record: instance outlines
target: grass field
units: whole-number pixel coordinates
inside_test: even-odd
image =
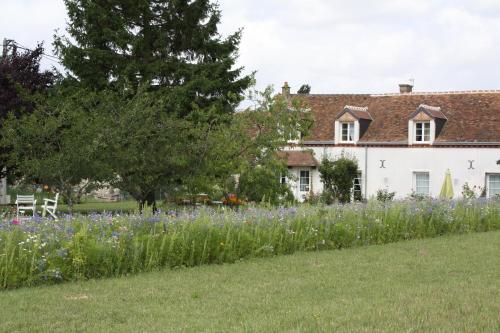
[[[133,212],[138,211],[138,203],[133,200],[126,200],[128,201],[107,202],[91,201],[73,205],[73,213],[82,213],[84,214],[94,212],[118,212],[129,213]],[[60,204],[57,210],[61,213],[68,213],[68,206],[64,204]]]
[[[221,332],[428,332],[500,332],[500,231],[405,242],[335,251],[306,253],[263,259],[255,259],[234,264],[209,266],[141,274],[137,276],[0,292],[0,332],[178,332]]]
[[[125,200],[113,202],[109,202],[96,200],[87,200],[79,204],[75,204],[73,207],[73,214],[103,213],[101,212],[115,213],[137,213],[139,208],[139,204],[134,200]],[[177,206],[174,204],[167,204],[161,201],[156,202],[158,208],[165,211],[166,210],[183,208],[183,206]],[[68,206],[64,204],[58,205],[58,214],[63,213],[69,213]],[[149,206],[146,211],[150,210]]]

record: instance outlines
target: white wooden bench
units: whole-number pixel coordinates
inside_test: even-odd
[[[45,217],[47,212],[56,220],[58,219],[55,213],[57,208],[59,193],[56,193],[55,199],[44,199],[43,198],[44,202],[42,206],[43,210],[42,213],[42,217]]]
[[[34,195],[17,195],[17,198],[15,203],[16,205],[16,215],[19,219],[19,216],[20,212],[23,216],[24,215],[26,211],[31,210],[33,215],[35,214],[36,202],[36,198],[35,200]]]

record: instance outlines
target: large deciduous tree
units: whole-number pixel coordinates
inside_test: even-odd
[[[311,125],[310,115],[303,112],[305,106],[299,101],[290,102],[279,97],[274,99],[272,89],[269,88],[258,96],[258,106],[236,114],[225,123],[207,122],[195,122],[174,116],[162,111],[161,102],[156,99],[156,94],[140,89],[133,99],[122,99],[117,111],[109,113],[106,121],[109,125],[104,136],[108,142],[106,151],[103,155],[110,159],[117,176],[111,181],[114,185],[126,191],[136,198],[142,209],[146,205],[154,205],[154,192],[161,190],[169,195],[182,194],[212,193],[218,189],[235,191],[251,200],[259,201],[265,199],[275,203],[287,196],[287,189],[279,183],[279,176],[288,172],[276,153],[286,145],[290,139],[297,140],[301,132],[306,134]],[[224,187],[228,178],[240,173],[242,181],[242,187],[229,189]]]
[[[213,161],[207,162],[211,152],[207,146],[218,132],[231,125],[235,108],[242,99],[242,95],[252,82],[252,76],[242,76],[243,68],[235,66],[241,34],[240,30],[224,39],[220,34],[217,27],[220,22],[221,14],[216,4],[207,0],[65,0],[69,18],[68,37],[57,36],[55,42],[56,50],[68,72],[81,87],[95,91],[105,90],[116,95],[115,105],[108,108],[118,112],[103,114],[103,130],[107,135],[107,160],[114,171],[111,181],[121,188],[132,194],[142,207],[155,201],[154,193],[161,188],[192,187],[194,192],[205,180],[214,177],[205,169],[209,163],[214,170]]]
[[[223,144],[214,144],[212,149],[213,159],[218,159],[216,164],[226,167],[221,170],[210,167],[206,170],[211,170],[224,177],[233,174],[239,174],[239,185],[235,190],[239,195],[252,201],[266,201],[274,204],[291,200],[291,194],[287,185],[279,183],[281,176],[289,176],[288,169],[284,160],[276,153],[289,144],[290,140],[297,143],[302,135],[308,135],[313,120],[304,103],[299,99],[288,100],[280,96],[275,97],[272,88],[268,87],[264,92],[258,92],[255,96],[256,106],[234,116],[231,126],[227,130],[228,136],[217,141]]]
[[[49,185],[53,189],[62,194],[63,199],[68,203],[70,211],[75,200],[75,188],[82,190],[89,189],[96,181],[105,179],[109,172],[107,165],[102,162],[103,145],[106,141],[99,129],[102,120],[100,113],[107,112],[106,105],[102,100],[96,103],[95,93],[83,90],[76,90],[60,85],[50,91],[42,103],[38,104],[32,112],[18,119],[11,114],[6,121],[4,125],[3,143],[12,148],[9,154],[9,165],[16,165],[18,170],[23,174],[24,182]]]

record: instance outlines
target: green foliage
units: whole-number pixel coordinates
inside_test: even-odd
[[[351,195],[355,178],[358,176],[358,166],[357,161],[342,154],[341,156],[335,159],[330,159],[325,156],[322,161],[318,169],[319,170],[321,179],[324,185],[324,200],[328,205],[336,201],[343,203],[347,203],[351,201]]]
[[[312,205],[317,205],[326,203],[325,202],[325,195],[324,197],[323,193],[319,194],[312,192],[311,192],[307,194],[304,199],[304,203]]]
[[[236,114],[235,109],[243,97],[243,92],[252,84],[253,76],[242,76],[242,68],[235,67],[240,36],[240,31],[223,39],[216,28],[221,19],[217,4],[207,0],[158,2],[146,0],[134,1],[97,1],[65,0],[69,18],[67,31],[69,36],[57,36],[54,45],[68,74],[50,92],[50,97],[29,116],[17,121],[11,117],[4,143],[12,146],[14,151],[10,158],[11,165],[19,162],[26,181],[48,184],[65,197],[71,206],[75,187],[85,181],[90,185],[105,182],[121,189],[138,201],[140,210],[149,205],[156,210],[156,193],[192,195],[221,191],[230,175],[242,173],[245,179],[265,179],[262,175],[249,176],[257,165],[273,167],[273,154],[286,145],[289,138],[296,138],[310,127],[309,117],[301,112],[301,104],[295,100],[290,108],[287,101],[273,97],[271,88],[258,95],[257,108]],[[267,188],[264,192],[271,202],[286,194],[283,188]]]
[[[66,80],[76,82],[79,87],[97,92],[96,103],[103,106],[101,133],[105,138],[102,156],[112,172],[108,182],[129,193],[138,201],[141,210],[148,204],[155,210],[155,193],[162,191],[170,195],[182,194],[195,195],[200,192],[209,192],[227,178],[229,168],[234,166],[238,158],[232,142],[226,141],[240,135],[231,131],[240,129],[234,122],[234,110],[243,97],[243,92],[252,84],[253,76],[242,76],[242,69],[235,66],[241,36],[239,31],[225,38],[219,34],[220,12],[216,4],[207,0],[157,2],[146,0],[124,2],[99,0],[90,2],[81,0],[65,0],[69,18],[68,30],[69,37],[57,36],[54,44],[62,62],[72,75]]]
[[[418,201],[423,201],[427,199],[429,199],[431,198],[427,195],[416,193],[416,192],[412,190],[412,193],[407,197],[411,200]]]
[[[462,194],[463,198],[468,199],[475,199],[479,197],[486,197],[486,187],[476,186],[475,184],[472,188],[467,182],[463,185],[462,190]]]
[[[307,84],[305,84],[301,86],[297,92],[299,94],[306,94],[306,95],[310,93],[311,89],[311,86]]]
[[[100,213],[121,214],[132,214],[138,212],[138,208],[136,200],[118,201],[107,202],[105,201],[92,201],[88,200],[82,200],[82,202],[73,205],[72,210],[73,214],[79,214],[84,215]],[[57,211],[63,214],[69,213],[69,210],[66,204],[62,204],[57,206]],[[168,207],[160,207],[163,209]]]
[[[129,193],[143,206],[149,202],[154,203],[154,193],[161,190],[169,196],[189,196],[201,193],[213,194],[223,188],[225,193],[231,192],[224,185],[233,174],[242,174],[244,187],[260,178],[259,184],[264,185],[262,196],[256,193],[247,186],[244,190],[244,194],[253,200],[261,201],[263,197],[273,202],[287,195],[286,190],[278,182],[280,170],[274,154],[288,143],[281,133],[298,136],[298,128],[306,132],[310,123],[307,116],[303,116],[301,106],[298,104],[289,108],[285,101],[273,98],[272,88],[268,89],[258,95],[259,103],[257,108],[236,114],[227,122],[197,122],[163,112],[164,106],[161,94],[141,89],[131,99],[122,99],[115,97],[107,108],[120,110],[118,114],[110,113],[104,122],[106,140],[104,154],[115,175],[109,181],[115,186]],[[278,187],[270,183],[275,181]],[[256,165],[261,167],[258,171]]]
[[[239,178],[239,183],[238,190],[239,196],[245,198],[249,201],[258,202],[267,202],[275,205],[281,203],[293,202],[293,195],[288,185],[280,182],[281,177],[289,177],[288,168],[281,160],[269,156],[266,161],[262,161],[259,165],[243,170]]]
[[[24,176],[23,181],[28,184],[44,184],[61,193],[65,200],[71,206],[75,199],[74,188],[82,184],[83,180],[88,179],[95,181],[104,178],[108,169],[102,162],[101,156],[104,139],[99,131],[101,123],[102,104],[95,103],[94,93],[88,91],[78,90],[74,91],[60,86],[56,89],[52,89],[47,98],[39,102],[37,108],[30,114],[18,119],[11,115],[4,124],[4,132],[2,145],[11,147],[8,163],[15,166]],[[87,181],[84,186],[92,187],[93,181]]]
[[[389,190],[387,189],[378,189],[377,192],[376,197],[377,201],[384,202],[388,202],[393,200],[395,196],[396,192],[389,192]]]
[[[256,202],[264,201],[274,203],[291,201],[292,197],[288,186],[280,184],[280,175],[288,176],[288,170],[282,161],[278,159],[277,152],[283,149],[288,143],[288,139],[298,140],[300,131],[307,134],[312,123],[309,115],[303,112],[305,106],[297,100],[292,100],[290,106],[287,100],[275,97],[272,88],[268,87],[264,92],[255,92],[252,96],[255,102],[256,106],[243,112],[237,113],[233,119],[230,126],[209,136],[206,145],[208,153],[203,169],[207,171],[212,175],[205,175],[203,179],[214,179],[221,187],[235,174],[240,174],[239,188],[232,186],[225,188],[225,192],[232,192],[236,190],[241,196]],[[201,161],[197,161],[197,165],[203,165]]]
[[[474,190],[470,188],[469,184],[467,182],[463,185],[462,190],[462,195],[464,199],[474,199],[476,198],[476,194]]]
[[[69,36],[57,36],[54,44],[63,64],[81,84],[91,89],[112,89],[126,96],[133,95],[147,84],[149,91],[159,91],[164,104],[164,111],[182,118],[189,117],[194,120],[202,122],[223,118],[227,119],[234,111],[234,107],[241,101],[242,93],[251,85],[252,76],[242,76],[242,67],[236,67],[237,52],[241,37],[241,31],[222,38],[218,30],[221,14],[216,3],[206,0],[185,1],[117,0],[65,0],[69,21],[67,29]]]
[[[27,50],[23,52],[19,52],[15,42],[11,41],[9,47],[4,51],[6,55],[4,58],[0,57],[0,140],[4,132],[2,128],[5,121],[9,116],[18,118],[26,114],[30,114],[35,108],[39,97],[44,95],[49,88],[55,82],[56,74],[51,71],[40,71],[40,64],[41,58],[44,51],[43,44],[39,43],[34,50]],[[0,174],[4,169],[7,164],[8,156],[12,147],[5,145],[0,145]],[[8,171],[9,178],[12,179],[19,175],[15,164],[10,163],[10,167]]]
[[[103,148],[103,161],[112,171],[112,176],[108,180],[112,186],[117,187],[126,192],[139,202],[141,211],[147,203],[155,209],[155,193],[164,188],[175,187],[190,172],[190,158],[196,156],[195,150],[199,149],[202,142],[201,131],[190,122],[186,120],[164,112],[162,107],[163,103],[157,94],[140,89],[131,99],[123,99],[111,92],[107,92],[109,98],[101,96],[101,103],[108,103],[105,107],[109,110],[118,110],[113,113],[109,113],[102,116],[102,135],[106,137]]]
[[[204,209],[152,216],[138,215],[119,216],[97,215],[62,220],[57,223],[36,220],[18,222],[17,226],[4,219],[0,222],[0,288],[10,288],[76,280],[120,276],[167,267],[195,266],[213,263],[230,263],[246,258],[289,254],[299,251],[311,251],[346,248],[374,244],[382,244],[411,239],[500,229],[500,203],[464,202],[439,203],[424,201],[386,204],[377,203],[320,207],[305,206],[298,208],[263,210],[254,208],[242,211],[216,211]]]
[[[419,332],[498,332],[500,321],[498,306],[498,279],[500,272],[498,261],[498,245],[500,241],[500,232],[489,232],[422,240],[340,251],[302,253],[265,260],[248,260],[232,265],[211,265],[189,269],[167,270],[88,282],[68,283],[48,288],[26,288],[1,292],[0,303],[2,318],[0,325],[0,332],[48,332],[55,333],[80,332],[166,332],[179,330],[189,332]]]

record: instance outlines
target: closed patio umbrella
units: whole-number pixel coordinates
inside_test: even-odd
[[[450,169],[448,169],[445,174],[445,179],[441,189],[440,196],[441,199],[452,199],[454,195],[452,182]]]

